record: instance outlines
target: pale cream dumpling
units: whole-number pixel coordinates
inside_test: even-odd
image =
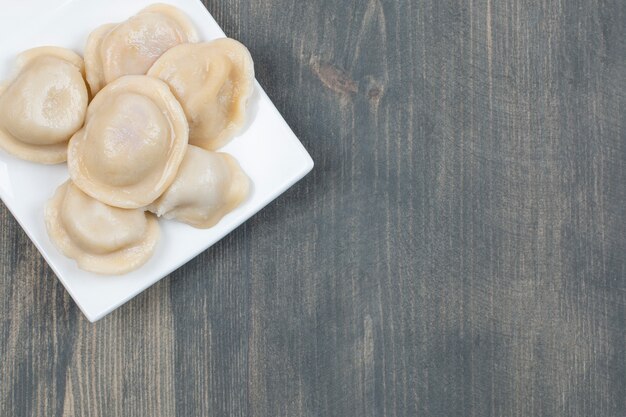
[[[228,154],[209,151],[190,145],[174,182],[158,200],[147,208],[159,216],[184,222],[198,228],[209,228],[218,223],[220,219],[242,203],[247,197],[249,193],[250,183],[248,178],[234,158]]]
[[[81,269],[101,274],[114,275],[124,274],[138,268],[150,259],[158,242],[160,234],[157,217],[140,209],[129,210],[111,207],[88,196],[69,181],[59,187],[53,197],[45,206],[44,214],[46,227],[51,241],[66,256],[75,260]]]
[[[87,78],[91,91],[94,95],[107,84],[124,75],[144,75],[161,54],[176,45],[189,42],[197,42],[198,36],[195,28],[188,16],[175,7],[163,4],[155,4],[144,9],[124,22],[117,24],[106,24],[95,29],[89,36],[85,49],[85,58]]]
[[[250,54],[245,46],[233,39],[225,38],[205,43],[195,44],[181,44],[169,50],[160,57],[148,72],[148,75],[162,79],[168,84],[184,108],[190,127],[190,143],[208,150],[215,150],[225,144],[238,132],[245,122],[246,104],[253,91],[254,85],[254,65]]]
[[[83,77],[84,67],[82,58],[71,50],[55,47],[40,47],[23,52],[18,56],[12,79],[0,86],[0,146],[9,153],[23,159],[44,164],[54,164],[64,162],[67,157],[67,145],[70,138],[83,124],[88,103],[88,91]]]
[[[165,83],[157,79],[146,76],[124,76],[105,87],[93,100],[89,106],[84,127],[71,140],[68,149],[68,168],[74,184],[89,195],[109,205],[124,208],[137,208],[147,206],[162,194],[173,181],[185,154],[188,141],[188,127],[183,110]]]

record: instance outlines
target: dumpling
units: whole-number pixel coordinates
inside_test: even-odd
[[[175,7],[163,4],[155,4],[144,9],[124,22],[117,24],[106,24],[95,29],[88,38],[85,49],[85,59],[87,78],[93,96],[107,84],[124,75],[144,75],[159,56],[172,47],[182,43],[198,41],[198,36],[194,25],[184,13]]]
[[[109,205],[122,208],[137,208],[147,206],[163,193],[172,182],[184,157],[188,140],[188,127],[183,110],[165,83],[157,79],[145,76],[130,75],[122,77],[105,87],[93,100],[89,106],[84,127],[71,138],[68,150],[68,168],[71,177],[76,186],[89,195]]]
[[[88,91],[83,77],[84,67],[82,58],[71,50],[55,47],[39,47],[24,52],[18,56],[14,77],[0,88],[0,146],[9,153],[23,159],[44,164],[54,164],[64,162],[67,157],[67,144],[72,135],[82,127],[88,103]]]
[[[238,206],[246,199],[249,193],[250,183],[248,178],[234,158],[228,154],[209,151],[190,145],[174,182],[161,197],[147,208],[159,216],[184,222],[198,228],[209,228],[218,223],[221,218]]]
[[[168,84],[184,108],[190,127],[190,143],[208,150],[216,150],[230,140],[244,124],[246,104],[254,89],[254,65],[250,54],[245,46],[233,39],[223,38],[206,43],[178,45],[165,53],[159,58],[148,72],[148,75],[162,79]]]
[[[68,181],[59,187],[54,196],[46,205],[44,212],[45,223],[50,238],[57,248],[66,256],[77,261],[78,266],[84,270],[100,274],[117,275],[126,273],[138,268],[150,259],[158,242],[160,233],[156,217],[139,209],[131,210],[116,208],[106,205],[88,196]]]

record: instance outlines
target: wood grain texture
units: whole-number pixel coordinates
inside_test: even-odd
[[[228,34],[248,45],[255,59],[258,79],[317,162],[314,171],[303,181],[210,250],[97,324],[88,324],[8,211],[0,208],[0,416],[372,416],[565,416],[624,417],[626,410],[626,3],[621,0],[467,0],[313,0],[301,3],[291,0],[210,0],[205,3]]]

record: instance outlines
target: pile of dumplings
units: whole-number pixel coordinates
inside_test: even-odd
[[[254,66],[249,52],[241,43],[229,38],[200,43],[195,26],[183,12],[169,5],[155,4],[124,21],[98,27],[88,37],[83,58],[72,51],[58,47],[41,47],[25,51],[17,57],[14,74],[0,86],[0,147],[10,154],[29,161],[45,164],[67,163],[70,179],[59,187],[44,209],[45,222],[50,239],[64,255],[75,260],[81,269],[101,274],[118,275],[137,269],[152,257],[160,235],[158,217],[180,221],[197,228],[210,228],[247,198],[251,182],[232,155],[215,151],[230,140],[244,124],[247,102],[254,88]]]

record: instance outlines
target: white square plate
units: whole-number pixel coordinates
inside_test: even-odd
[[[66,165],[44,166],[22,161],[0,151],[0,197],[37,247],[79,307],[90,321],[98,320],[207,249],[256,213],[308,173],[313,168],[313,161],[257,82],[249,107],[249,121],[243,132],[222,149],[235,157],[252,180],[253,190],[248,200],[211,229],[199,230],[183,224],[161,220],[161,241],[152,259],[140,269],[129,274],[113,277],[95,275],[78,269],[74,261],[66,258],[53,246],[47,235],[43,219],[43,206],[58,186],[68,178]],[[46,45],[64,46],[80,53],[91,30],[104,23],[124,20],[155,1],[149,0],[21,0],[0,0],[0,79],[5,78],[12,67],[16,55],[25,49]],[[199,0],[164,0],[187,13],[196,25],[203,40],[210,40],[225,35]]]

